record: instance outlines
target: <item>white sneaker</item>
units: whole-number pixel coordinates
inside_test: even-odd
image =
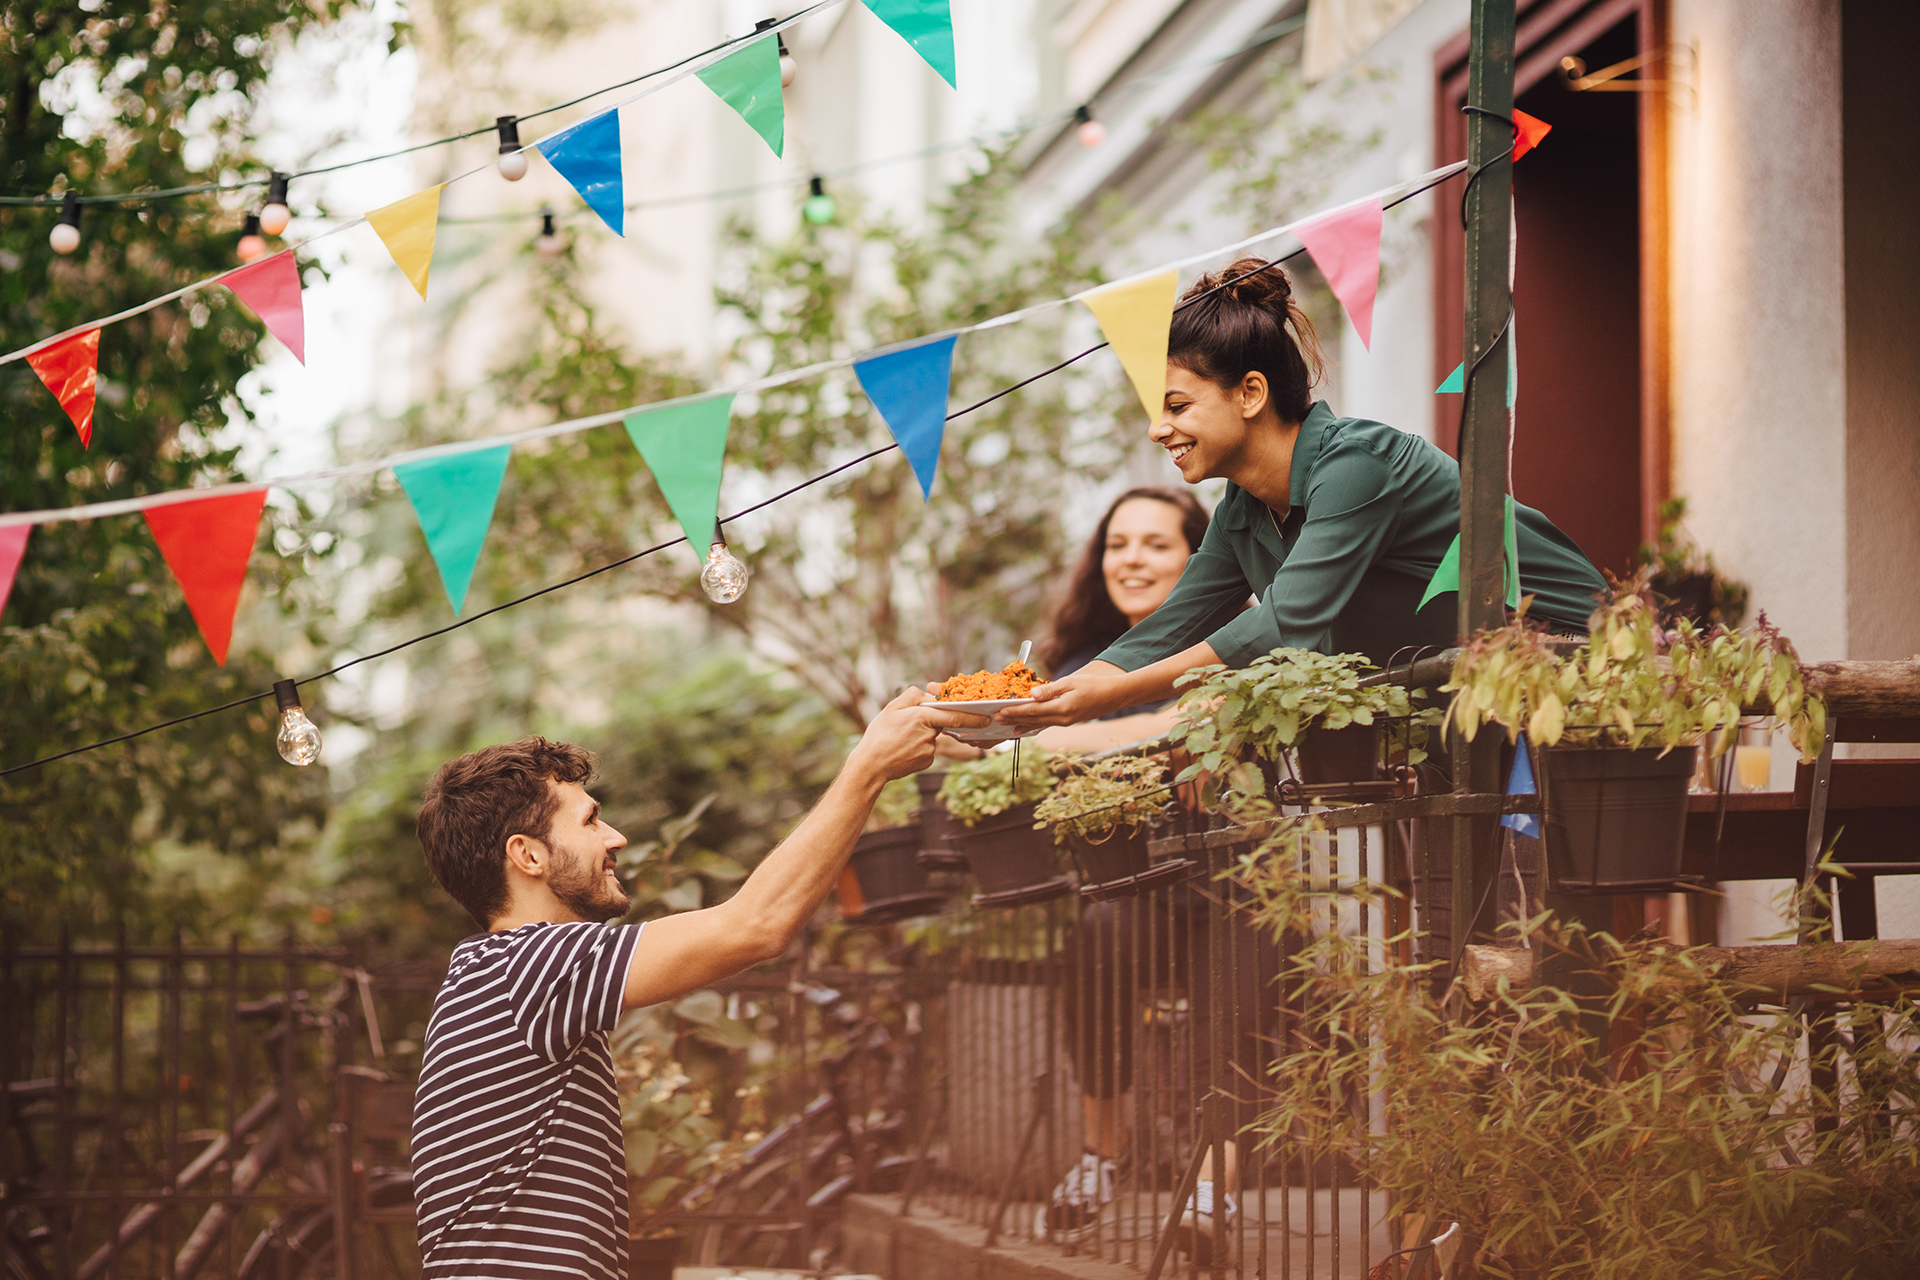
[[[1216,1232],[1230,1231],[1237,1219],[1237,1206],[1231,1194],[1223,1193],[1224,1214],[1216,1214],[1214,1184],[1210,1179],[1197,1182],[1195,1193],[1184,1206],[1177,1229],[1176,1246],[1192,1257],[1197,1265],[1209,1265]]]
[[[1116,1161],[1088,1151],[1083,1154],[1077,1164],[1067,1172],[1053,1190],[1050,1201],[1037,1215],[1035,1231],[1057,1244],[1071,1244],[1087,1237],[1096,1229],[1100,1212],[1114,1199],[1119,1167]]]

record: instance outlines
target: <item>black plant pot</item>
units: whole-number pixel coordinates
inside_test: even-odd
[[[1195,864],[1184,858],[1174,858],[1152,864],[1149,854],[1150,829],[1144,825],[1120,829],[1098,840],[1069,836],[1066,848],[1080,877],[1080,894],[1093,902],[1137,895],[1190,874]]]
[[[1019,804],[1001,814],[982,818],[971,828],[962,827],[952,843],[966,857],[980,891],[971,898],[975,908],[1015,906],[1065,895],[1072,890],[1072,878],[1059,874],[1051,832],[1033,827],[1035,802]]]
[[[944,782],[945,772],[926,771],[916,776],[921,802],[918,814],[922,831],[922,839],[918,859],[922,866],[931,870],[948,871],[965,871],[966,859],[951,843],[953,836],[965,828],[948,814],[938,799],[938,793]]]
[[[1376,768],[1379,757],[1379,725],[1351,724],[1338,729],[1330,729],[1318,726],[1310,727],[1304,732],[1298,751],[1299,780],[1303,785],[1314,786],[1372,781],[1376,776]]]
[[[1551,892],[1572,895],[1621,893],[1671,888],[1680,878],[1688,805],[1688,787],[1695,768],[1695,747],[1677,747],[1663,754],[1659,747],[1628,748],[1620,747],[1583,748],[1557,747],[1540,752],[1540,771],[1545,813],[1544,833]]]
[[[916,856],[923,841],[920,824],[868,833],[858,838],[848,864],[857,882],[862,905],[844,917],[848,923],[864,925],[886,923],[935,911],[944,903],[944,896],[929,889],[926,871]]]
[[[629,1238],[628,1280],[671,1280],[684,1243],[684,1238],[676,1234],[671,1236],[643,1238]]]

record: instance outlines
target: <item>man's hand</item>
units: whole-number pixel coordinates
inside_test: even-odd
[[[932,700],[927,693],[909,686],[873,719],[849,758],[847,768],[874,775],[885,781],[924,771],[934,760],[936,738],[941,731],[960,731],[983,728],[991,722],[985,717],[929,708],[920,705]]]

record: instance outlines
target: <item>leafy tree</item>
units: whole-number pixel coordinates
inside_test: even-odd
[[[276,55],[304,30],[336,20],[351,0],[286,5],[255,0],[186,0],[153,7],[7,0],[0,8],[0,185],[8,196],[123,193],[258,176],[248,125]],[[148,897],[142,852],[163,841],[255,858],[322,813],[325,777],[285,767],[270,749],[270,702],[0,780],[0,917],[16,919],[158,924],[169,912]],[[124,517],[36,528],[0,628],[0,762],[9,765],[224,700],[271,683],[272,666],[260,653],[236,651],[224,671],[211,663],[172,577],[138,519]],[[0,499],[9,511],[55,507],[239,478],[229,427],[248,418],[233,388],[258,361],[263,328],[224,290],[213,289],[103,329],[92,449],[84,450],[65,415],[24,361],[0,368],[0,398],[12,426],[0,448]],[[46,239],[57,215],[47,207],[0,207],[0,343],[10,350],[232,266],[241,216],[236,198],[208,196],[84,208],[80,251],[57,258]],[[282,555],[258,554],[250,588],[276,602],[313,548],[292,528],[275,533]]]

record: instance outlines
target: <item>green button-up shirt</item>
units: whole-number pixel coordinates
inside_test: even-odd
[[[1457,630],[1457,595],[1446,591],[1419,609],[1420,598],[1459,530],[1460,476],[1457,462],[1433,444],[1378,422],[1335,417],[1324,401],[1315,403],[1299,430],[1290,467],[1290,508],[1278,522],[1261,501],[1230,483],[1202,543],[1164,604],[1102,653],[1099,658],[1131,672],[1206,640],[1226,664],[1238,668],[1279,646],[1328,653],[1359,652],[1384,665],[1405,646],[1450,646]],[[1528,615],[1562,632],[1582,635],[1604,581],[1577,545],[1536,510],[1515,504],[1521,592],[1536,596]],[[1260,597],[1256,608],[1244,608],[1250,594]]]

